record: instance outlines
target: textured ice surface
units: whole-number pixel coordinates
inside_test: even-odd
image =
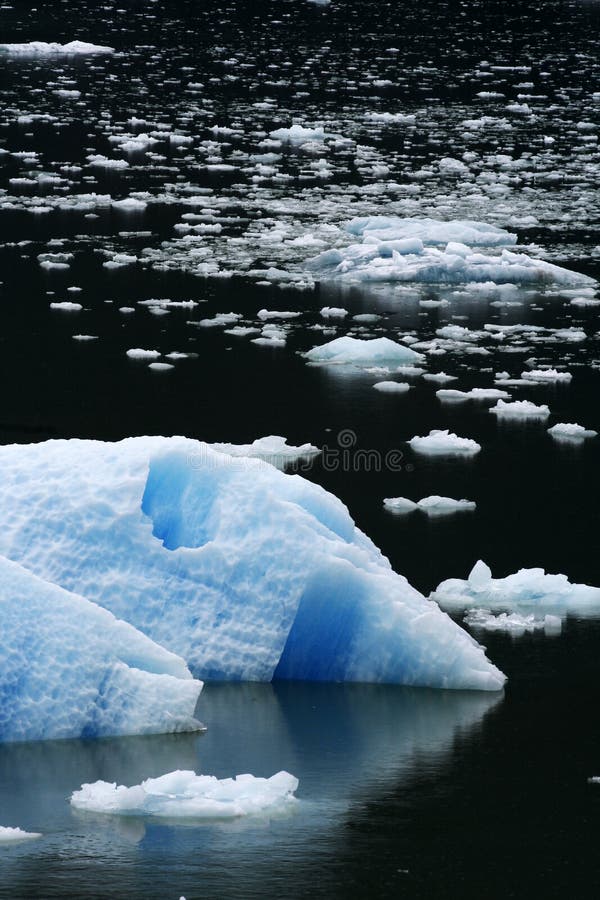
[[[374,216],[369,218],[352,220],[347,226],[348,233],[360,238],[362,242],[326,250],[307,261],[307,267],[315,277],[360,282],[483,283],[505,284],[552,283],[571,285],[594,285],[594,279],[506,248],[516,243],[515,235],[485,223],[466,221],[441,222],[427,219]],[[500,248],[499,250],[483,252],[483,248]]]
[[[385,381],[374,383],[373,388],[384,393],[392,393],[394,394],[405,393],[409,391],[411,386],[405,382]]]
[[[388,338],[362,339],[345,336],[333,340],[323,345],[317,346],[304,354],[305,358],[312,362],[335,364],[370,365],[384,363],[403,363],[421,361],[424,357],[415,351]]]
[[[455,455],[472,456],[480,452],[481,446],[472,439],[460,437],[448,430],[433,430],[426,436],[415,436],[409,442],[412,449],[420,453],[432,455]]]
[[[24,840],[29,840],[41,837],[41,833],[27,832],[17,827],[0,826],[0,844],[5,843],[12,843]]]
[[[0,448],[0,502],[5,524],[0,534],[0,551],[23,564],[39,576],[98,602],[186,660],[195,674],[209,678],[269,680],[273,677],[318,680],[380,681],[458,688],[500,689],[505,679],[467,634],[395,572],[370,540],[356,528],[345,506],[327,491],[297,475],[286,475],[261,460],[231,457],[199,442],[180,438],[148,437],[112,443],[71,440]]]
[[[199,726],[192,716],[203,683],[193,680],[183,660],[159,646],[132,626],[115,618],[113,614],[82,597],[42,580],[8,559],[0,558],[0,741],[7,741],[131,734],[192,730]]]
[[[600,609],[600,589],[582,584],[571,584],[566,576],[547,574],[542,568],[523,569],[504,578],[494,579],[488,566],[480,560],[474,567],[467,580],[450,579],[441,583],[431,596],[443,609],[465,609],[481,607],[490,610],[549,609],[564,614],[568,612],[588,612]]]
[[[54,42],[33,41],[25,43],[12,43],[0,44],[0,53],[5,52],[12,55],[81,55],[110,54],[114,53],[114,48],[77,40],[74,40],[65,44]]]
[[[151,778],[131,787],[100,781],[84,785],[72,794],[70,801],[75,808],[96,813],[194,819],[219,819],[278,812],[289,808],[297,802],[294,794],[298,786],[298,779],[283,770],[268,778],[260,778],[246,773],[233,778],[219,779],[213,776],[197,775],[192,771],[177,770],[156,778]]]

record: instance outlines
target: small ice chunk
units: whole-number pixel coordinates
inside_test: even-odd
[[[384,507],[389,510],[394,512],[403,513],[413,512],[418,508],[417,503],[409,499],[402,497],[398,497],[394,498],[385,498],[383,501]]]
[[[497,405],[489,410],[500,418],[509,419],[533,419],[537,420],[549,418],[550,414],[549,406],[544,404],[538,405],[526,400],[521,400],[509,402],[499,399]]]
[[[0,844],[5,843],[12,843],[25,840],[29,840],[38,838],[42,836],[41,833],[27,832],[17,827],[12,827],[0,826]]]
[[[319,362],[333,364],[373,365],[383,363],[399,363],[423,361],[422,355],[407,347],[388,338],[364,339],[345,336],[333,340],[323,345],[315,347],[304,354],[305,358],[312,362]]]
[[[61,302],[54,302],[50,303],[50,308],[55,310],[68,311],[79,311],[83,309],[83,305],[75,302],[67,301],[63,301]]]
[[[126,354],[129,358],[136,359],[157,359],[161,354],[158,350],[150,350],[139,348],[132,348],[127,350]]]
[[[555,369],[535,369],[522,372],[521,378],[528,381],[539,382],[560,382],[569,383],[572,379],[572,374],[568,372],[562,372]]]
[[[418,508],[429,515],[439,515],[450,514],[463,511],[472,511],[476,509],[476,503],[465,499],[456,499],[435,495],[418,500]]]
[[[579,442],[585,439],[597,437],[598,431],[586,429],[582,426],[574,423],[558,423],[548,429],[548,433],[554,438],[560,441]]]
[[[428,373],[423,375],[424,380],[426,380],[441,383],[445,383],[457,380],[457,376],[448,375],[444,372],[440,372],[438,373]]]
[[[151,778],[131,787],[101,781],[85,784],[71,795],[70,802],[74,808],[89,812],[113,815],[142,816],[194,819],[227,819],[250,815],[270,813],[288,808],[297,802],[294,793],[298,787],[298,779],[283,770],[268,778],[261,778],[248,774],[222,779],[207,775],[198,775],[192,771],[177,770],[156,778]]]
[[[481,446],[472,439],[460,437],[448,430],[431,430],[428,436],[415,436],[409,442],[410,447],[417,452],[432,455],[459,455],[472,456],[480,452]]]
[[[161,372],[170,370],[174,368],[173,364],[161,362],[153,362],[149,364],[148,368],[154,371]]]
[[[472,628],[493,631],[504,631],[509,633],[513,636],[519,636],[538,630],[543,630],[548,634],[555,635],[560,633],[562,629],[562,621],[559,616],[547,615],[541,618],[532,614],[524,614],[516,612],[495,614],[489,610],[481,608],[476,608],[469,611],[464,618],[465,624]]]
[[[325,318],[344,318],[348,315],[348,311],[344,308],[332,307],[323,307],[320,311],[321,316]]]
[[[384,381],[374,383],[373,388],[381,392],[388,393],[405,393],[409,391],[411,387],[410,385],[404,382]]]

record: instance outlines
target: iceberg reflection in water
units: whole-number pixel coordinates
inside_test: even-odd
[[[209,727],[205,735],[188,734],[81,741],[54,741],[0,746],[0,793],[4,817],[26,829],[44,833],[35,845],[12,847],[3,854],[0,897],[8,896],[1,884],[10,885],[11,896],[28,897],[28,885],[44,884],[44,898],[63,897],[76,876],[80,898],[125,895],[131,898],[183,895],[223,896],[223,877],[227,877],[227,896],[250,896],[260,887],[264,896],[276,896],[284,879],[294,874],[294,891],[324,876],[343,851],[348,824],[360,821],[366,805],[411,781],[425,768],[430,772],[446,765],[457,740],[468,738],[490,710],[502,702],[502,694],[444,691],[378,685],[283,683],[267,684],[208,684],[197,712]],[[204,824],[92,815],[71,810],[67,797],[82,784],[100,779],[132,785],[178,768],[225,777],[244,771],[266,777],[283,768],[300,778],[299,801],[289,815]]]

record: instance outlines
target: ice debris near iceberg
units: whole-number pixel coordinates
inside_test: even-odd
[[[583,441],[597,436],[598,432],[592,429],[587,429],[583,426],[573,423],[558,423],[548,429],[548,433],[557,441],[566,443],[577,444]]]
[[[232,457],[198,441],[181,438],[144,437],[113,443],[67,440],[0,448],[0,506],[5,524],[0,534],[0,551],[41,577],[102,605],[187,661],[195,676],[213,679],[254,680],[288,679],[401,683],[445,688],[499,690],[505,679],[469,635],[397,574],[373,543],[356,527],[345,506],[335,496],[298,475],[287,475],[259,460]]]
[[[407,513],[419,510],[431,516],[445,515],[463,511],[474,511],[476,508],[476,503],[465,499],[456,499],[436,495],[432,495],[415,502],[403,497],[391,498],[386,498],[383,502],[386,509],[395,512]]]
[[[41,837],[41,833],[29,832],[25,831],[17,827],[0,826],[0,844],[7,843],[13,843],[25,840],[35,839]]]
[[[541,568],[523,569],[504,578],[493,579],[490,567],[480,560],[474,566],[467,580],[451,579],[442,582],[431,596],[443,609],[458,610],[481,608],[492,611],[505,610],[512,611],[537,609],[554,611],[564,614],[571,612],[584,613],[600,610],[600,589],[582,584],[571,584],[564,574],[548,574]]]
[[[536,617],[534,613],[526,615],[517,612],[509,613],[504,612],[495,614],[486,609],[477,608],[469,611],[464,619],[465,624],[474,629],[480,629],[488,631],[499,631],[506,632],[516,637],[539,630],[544,630],[546,634],[560,634],[562,627],[562,621],[560,617],[548,613],[542,617]]]
[[[224,443],[210,444],[211,449],[233,457],[240,457],[260,459],[278,468],[284,468],[288,465],[301,461],[308,461],[321,454],[321,450],[308,442],[299,446],[288,445],[286,437],[272,435],[254,440],[251,444],[243,445]]]
[[[56,585],[40,579],[16,563],[0,557],[0,742],[167,732],[198,729],[199,723],[192,717],[203,684],[193,679],[184,661],[105,609]]]
[[[346,227],[347,232],[361,241],[344,246],[327,249],[305,263],[314,277],[359,282],[381,282],[459,283],[533,284],[594,285],[594,279],[511,249],[516,243],[516,235],[494,226],[479,222],[459,220],[444,222],[428,219],[375,216],[351,220]]]
[[[415,362],[423,360],[423,356],[410,348],[385,337],[373,339],[362,339],[345,336],[333,340],[323,345],[317,346],[305,353],[304,357],[310,362],[344,365],[369,366],[376,364],[398,364]]]
[[[114,48],[77,40],[73,40],[65,44],[54,42],[34,41],[23,43],[6,43],[0,44],[0,53],[6,53],[12,55],[52,56],[57,55],[100,55],[111,54],[115,52]]]
[[[84,785],[71,795],[70,804],[78,810],[114,815],[145,816],[191,819],[229,819],[243,816],[279,812],[289,808],[297,802],[294,794],[298,786],[298,779],[283,770],[268,778],[260,778],[247,773],[232,778],[218,779],[214,776],[198,775],[194,772],[177,770],[156,778],[151,778],[131,787],[100,781]]]

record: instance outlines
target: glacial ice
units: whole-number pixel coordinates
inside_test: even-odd
[[[203,684],[193,679],[183,660],[159,646],[133,627],[94,603],[38,577],[3,556],[0,560],[0,659],[0,742],[195,730],[198,726],[192,715]]]
[[[540,618],[533,614],[524,614],[516,612],[510,613],[503,612],[495,614],[485,608],[476,608],[469,611],[463,620],[470,628],[492,631],[502,631],[507,632],[514,636],[519,636],[542,629],[548,634],[559,634],[562,629],[562,621],[560,617],[551,614],[547,614]]]
[[[350,221],[346,227],[348,233],[359,238],[361,242],[326,250],[306,261],[307,269],[316,277],[356,282],[483,283],[505,284],[552,283],[570,285],[592,285],[596,282],[589,277],[509,249],[516,243],[516,236],[497,227],[478,222],[460,220],[445,222],[428,219],[373,216]],[[493,253],[484,253],[481,248],[496,248]]]
[[[286,475],[261,460],[233,457],[200,442],[181,438],[145,437],[113,443],[73,440],[0,447],[0,505],[6,523],[0,534],[0,551],[43,579],[97,602],[185,660],[198,678],[241,680],[288,679],[391,682],[440,687],[499,690],[505,679],[468,635],[391,569],[389,562],[354,524],[343,504],[322,488],[296,475]]]
[[[405,382],[385,381],[374,383],[373,388],[384,393],[392,393],[396,394],[408,392],[411,388],[411,386]]]
[[[365,340],[348,336],[344,336],[333,340],[323,345],[317,346],[305,353],[304,357],[311,362],[334,364],[346,364],[358,366],[370,366],[376,364],[398,364],[423,361],[423,355],[386,337]]]
[[[461,610],[475,608],[484,608],[490,611],[550,610],[563,615],[567,613],[588,613],[600,610],[600,589],[582,584],[571,584],[565,575],[546,574],[543,568],[523,569],[504,578],[494,579],[488,566],[480,560],[474,566],[467,580],[449,579],[441,583],[429,598],[438,603],[441,608],[449,610]]]
[[[250,444],[240,445],[225,443],[214,443],[210,445],[213,450],[235,457],[257,458],[269,463],[277,468],[284,468],[289,464],[302,460],[309,460],[319,455],[322,451],[317,447],[309,443],[298,446],[288,445],[286,437],[271,435],[262,438],[256,439]]]
[[[41,837],[41,833],[27,832],[17,827],[0,826],[0,844],[7,843],[14,843],[19,841],[35,839]]]
[[[101,781],[85,784],[71,795],[70,803],[77,810],[114,815],[166,817],[172,819],[229,819],[244,816],[280,812],[290,808],[297,802],[294,793],[298,787],[298,779],[283,770],[268,778],[262,778],[247,774],[238,775],[234,778],[219,779],[213,776],[199,775],[192,771],[177,770],[156,778],[151,778],[131,787]]]
[[[73,40],[65,44],[55,42],[33,41],[25,43],[6,43],[0,44],[0,53],[4,52],[13,55],[33,55],[37,56],[68,55],[86,55],[111,54],[115,52],[114,48],[77,40]]]
[[[482,446],[472,439],[459,437],[448,430],[433,429],[427,436],[415,436],[408,442],[412,449],[420,453],[432,455],[457,455],[472,456],[480,452]]]

